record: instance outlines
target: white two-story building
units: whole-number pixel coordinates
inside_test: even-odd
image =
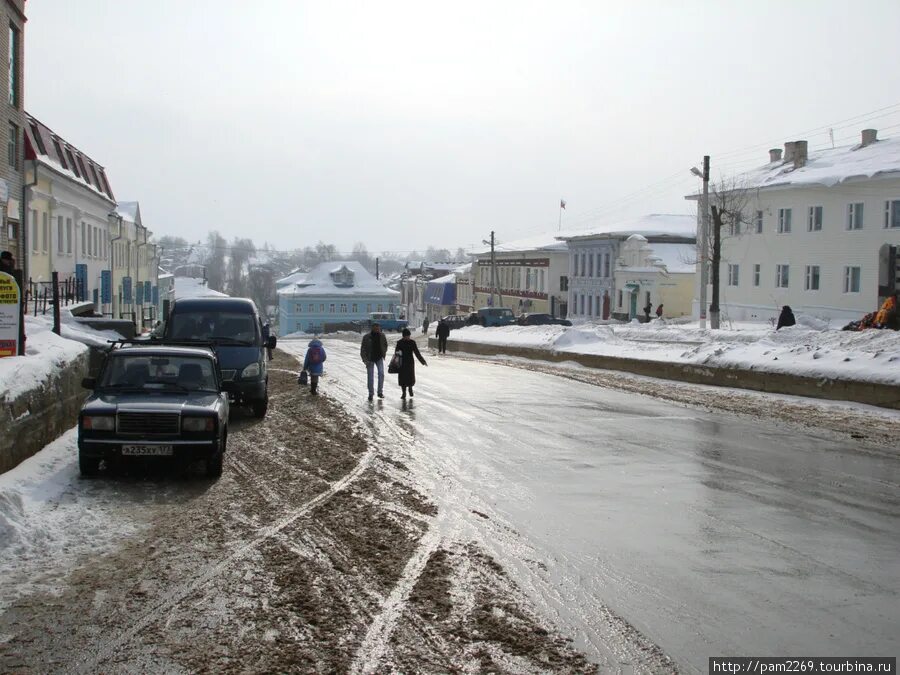
[[[783,156],[780,149],[771,150],[768,164],[737,177],[734,183],[747,192],[743,221],[722,234],[721,286],[721,316],[735,320],[767,320],[777,316],[783,304],[798,312],[827,319],[852,320],[877,309],[884,298],[898,288],[900,273],[897,251],[900,246],[900,138],[878,140],[876,130],[863,130],[860,142],[849,146],[808,152],[806,140],[786,143]]]

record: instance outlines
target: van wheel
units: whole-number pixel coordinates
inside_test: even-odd
[[[268,402],[268,398],[264,398],[264,399],[253,401],[251,405],[254,416],[258,418],[264,418],[267,412]]]
[[[83,477],[89,477],[98,475],[100,460],[95,458],[90,458],[79,454],[79,465],[80,475]]]

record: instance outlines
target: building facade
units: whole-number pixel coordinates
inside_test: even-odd
[[[687,264],[692,265],[695,257],[696,221],[695,216],[668,214],[652,214],[630,221],[600,228],[592,232],[562,238],[568,245],[568,298],[570,318],[611,320],[619,310],[619,292],[622,288],[617,285],[616,268],[622,253],[622,244],[635,235],[642,237],[660,259],[671,269],[680,269]]]
[[[656,309],[663,304],[662,316],[672,318],[691,315],[694,286],[695,266],[692,262],[683,262],[679,259],[696,255],[695,244],[674,244],[670,243],[651,245],[645,236],[633,233],[621,246],[613,274],[614,288],[612,318],[626,321],[647,316],[645,308],[650,307],[650,318],[656,317]],[[668,253],[669,263],[657,254],[658,251]]]
[[[143,225],[139,202],[118,202],[115,211],[116,221],[110,239],[108,267],[111,271],[112,307],[113,316],[120,318],[132,318],[140,328],[153,325],[158,317],[159,291],[159,263],[157,245],[150,242],[151,232]]]
[[[545,313],[564,319],[568,313],[568,252],[566,243],[549,235],[541,237],[498,245],[495,251],[496,279],[492,281],[491,251],[478,252],[473,269],[474,291],[472,309],[476,310],[493,305],[510,308],[515,313]],[[492,302],[492,286],[494,291]]]
[[[885,297],[900,288],[900,139],[878,140],[876,130],[864,130],[860,144],[808,153],[805,140],[786,144],[783,157],[780,149],[770,151],[769,164],[738,178],[738,184],[748,186],[744,222],[729,224],[722,236],[720,301],[722,317],[734,320],[772,320],[786,304],[796,312],[825,319],[852,320],[877,309]]]
[[[24,197],[25,131],[28,124],[24,107],[24,68],[25,0],[4,0],[0,5],[0,15],[3,21],[4,30],[0,39],[0,49],[3,61],[0,77],[4,83],[2,88],[5,122],[2,127],[6,142],[7,157],[0,171],[0,247],[11,252],[15,257],[17,266],[21,268],[26,264],[24,237]]]
[[[401,293],[385,287],[357,261],[333,261],[320,264],[299,281],[282,286],[278,291],[279,305],[279,333],[286,334],[298,332],[319,333],[345,328],[355,321],[359,322],[367,320],[372,312],[397,312]]]

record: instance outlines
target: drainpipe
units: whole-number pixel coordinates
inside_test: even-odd
[[[135,223],[136,233],[135,278],[133,282],[133,291],[136,301],[138,293],[143,293],[143,287],[139,291],[140,281],[140,249],[147,244],[147,229]],[[141,315],[140,320],[135,322],[139,335],[139,329],[143,327],[143,298],[141,303],[134,302],[133,307],[133,317],[136,312],[136,308],[139,304],[141,308]],[[142,228],[144,232],[144,241],[139,244],[139,233]]]
[[[114,308],[120,309],[116,301],[117,295],[115,285],[114,258],[114,243],[122,238],[122,217],[115,211],[111,211],[108,215],[108,228],[115,220],[118,227],[118,235],[109,239],[109,248],[108,252],[109,260],[111,313],[113,318],[121,318],[121,316],[117,316]]]
[[[38,164],[37,160],[32,160],[33,180],[23,184],[22,193],[22,213],[20,214],[21,240],[22,247],[20,251],[23,277],[23,284],[26,283],[29,277],[28,252],[28,214],[30,210],[29,188],[35,187],[38,183]]]

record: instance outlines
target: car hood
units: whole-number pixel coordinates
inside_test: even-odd
[[[239,371],[245,367],[260,360],[261,352],[261,347],[257,346],[229,345],[221,344],[217,344],[215,349],[219,362],[220,369],[225,370],[235,369]]]
[[[91,396],[82,408],[83,414],[112,414],[118,412],[143,412],[176,413],[209,412],[215,408],[220,395],[213,392],[154,392],[150,393],[146,392],[125,392],[121,393],[109,392],[97,393]]]

